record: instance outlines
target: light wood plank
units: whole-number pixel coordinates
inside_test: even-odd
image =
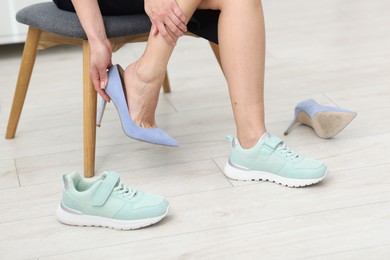
[[[300,259],[304,257],[309,258],[313,256],[341,251],[353,251],[362,247],[375,247],[377,242],[371,238],[375,237],[388,247],[384,249],[387,255],[390,242],[388,235],[390,231],[390,225],[388,221],[389,211],[380,209],[390,206],[389,202],[374,205],[322,212],[315,214],[295,216],[286,218],[280,218],[267,221],[258,221],[239,226],[232,225],[223,229],[214,228],[197,232],[166,237],[153,238],[149,240],[142,240],[104,248],[96,247],[90,250],[81,251],[77,250],[72,253],[63,255],[55,255],[51,257],[40,257],[40,259],[83,259],[91,257],[97,259],[113,258],[118,259],[126,259],[130,256],[140,259],[155,259],[158,255],[158,259],[256,259],[260,258],[271,259]],[[371,216],[367,214],[360,214],[361,211],[372,209],[377,213]],[[381,252],[372,252],[371,258],[378,259],[382,257]]]
[[[388,169],[389,165],[381,165],[374,167],[370,167],[371,173],[367,175],[367,168],[362,168],[330,173],[326,181],[321,184],[304,189],[292,189],[269,183],[262,183],[230,188],[225,188],[179,195],[168,198],[172,207],[168,218],[157,226],[133,232],[123,232],[97,228],[84,228],[63,226],[55,221],[54,210],[58,203],[59,189],[58,184],[42,186],[34,185],[28,189],[36,191],[35,202],[30,204],[22,198],[29,196],[32,192],[24,192],[16,193],[7,200],[2,196],[3,200],[0,204],[9,209],[8,221],[1,223],[0,227],[3,231],[0,236],[0,251],[24,245],[30,245],[22,250],[17,250],[20,257],[47,255],[85,249],[89,239],[94,239],[94,244],[90,248],[119,244],[162,237],[182,235],[189,233],[199,233],[207,230],[220,229],[222,233],[227,232],[232,225],[238,227],[231,234],[251,223],[261,222],[266,225],[271,221],[275,222],[284,221],[279,227],[281,233],[276,232],[270,243],[289,241],[284,239],[282,231],[291,229],[290,222],[302,216],[312,219],[304,229],[306,233],[298,236],[303,237],[308,241],[315,241],[318,237],[314,227],[323,218],[319,216],[324,212],[333,219],[321,223],[326,224],[326,229],[335,224],[336,218],[341,224],[337,232],[349,232],[353,229],[340,229],[343,225],[364,216],[365,220],[354,224],[355,230],[358,226],[364,229],[367,236],[372,235],[371,245],[383,245],[383,239],[377,236],[377,229],[366,229],[366,222],[377,223],[381,225],[381,229],[390,227],[382,224],[389,223],[386,219],[390,213],[388,209],[390,191]],[[159,187],[160,194],[169,193],[173,186]],[[347,213],[350,209],[354,209],[354,213],[343,217],[337,217],[336,211],[342,215]],[[372,208],[371,214],[357,214],[355,210],[362,213],[367,211],[366,208]],[[154,180],[152,175],[150,183],[161,186],[159,182]],[[321,235],[325,241],[329,240],[326,234]],[[183,243],[190,243],[194,238],[190,238]],[[11,216],[15,216],[15,221],[10,220]],[[50,247],[42,247],[42,245],[50,244]],[[357,246],[352,241],[350,246]],[[155,190],[150,184],[149,189]],[[179,194],[183,191],[178,187]],[[214,236],[218,241],[220,236]],[[328,235],[333,237],[333,233]]]
[[[19,182],[16,169],[14,160],[8,160],[2,159],[4,160],[0,160],[0,190],[10,188],[19,187]]]

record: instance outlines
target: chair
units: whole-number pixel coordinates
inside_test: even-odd
[[[81,45],[83,52],[83,113],[84,135],[84,177],[94,177],[95,157],[96,131],[96,117],[97,95],[92,83],[89,73],[89,44],[87,38],[75,13],[59,10],[53,2],[47,2],[29,6],[19,11],[16,16],[17,21],[29,26],[16,86],[13,102],[9,118],[6,134],[6,139],[10,139],[14,138],[27,92],[35,60],[38,50],[43,50],[50,47],[64,44]],[[118,16],[107,16],[103,17],[107,35],[112,45],[115,52],[127,43],[142,42],[147,41],[148,34],[151,24],[147,14],[136,14],[138,15]],[[188,26],[189,30],[201,36],[205,30],[216,30],[216,23],[219,13],[214,17],[214,24],[209,26],[192,19]],[[218,45],[210,41],[211,48],[220,63]],[[170,86],[167,74],[163,86],[164,93],[170,92]],[[196,36],[196,34],[188,33],[187,35]],[[202,18],[204,14],[198,16]]]

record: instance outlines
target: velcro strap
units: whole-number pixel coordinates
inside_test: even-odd
[[[97,190],[92,199],[92,205],[95,206],[103,206],[107,200],[116,185],[120,178],[119,174],[115,172],[107,172],[105,179],[103,181]]]
[[[272,136],[270,137],[265,141],[264,146],[269,148],[271,152],[274,151],[277,146],[283,142],[283,140],[275,136]]]

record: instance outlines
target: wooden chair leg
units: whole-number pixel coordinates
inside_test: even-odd
[[[217,60],[220,66],[222,71],[223,71],[220,55],[219,50],[219,46],[216,44],[210,41],[209,42],[209,43]]]
[[[6,134],[6,139],[10,139],[14,138],[20,117],[24,103],[28,88],[37,53],[41,32],[40,30],[35,28],[29,27],[25,44],[17,81],[14,97],[10,114]]]
[[[84,177],[93,177],[95,169],[95,155],[96,133],[97,94],[94,88],[92,81],[90,77],[89,70],[90,65],[89,60],[90,53],[89,48],[89,43],[86,39],[83,42],[83,107],[84,137]]]
[[[171,91],[169,79],[168,74],[168,72],[166,72],[163,84],[163,92],[166,93],[170,93]]]

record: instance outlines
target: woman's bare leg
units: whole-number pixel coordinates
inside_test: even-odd
[[[225,75],[227,79],[240,145],[234,142],[231,153],[224,169],[225,175],[232,179],[239,180],[267,180],[291,187],[301,187],[311,185],[319,182],[325,178],[328,167],[321,162],[295,153],[282,144],[282,140],[274,136],[269,135],[260,142],[257,141],[266,133],[264,113],[264,84],[265,50],[265,32],[262,8],[260,0],[248,0],[244,1],[232,0],[203,0],[199,8],[215,9],[221,11],[218,29],[221,60]],[[166,63],[172,50],[171,46],[167,57]],[[164,73],[166,64],[161,64],[163,69]]]
[[[129,110],[132,117],[136,124],[147,128],[152,127],[156,127],[155,116],[155,112],[157,105],[161,86],[164,79],[168,62],[174,48],[174,46],[168,44],[160,34],[154,35],[150,34],[146,48],[143,55],[135,62],[129,65],[125,71],[125,83],[127,91],[127,98],[129,105]],[[186,17],[188,22],[199,5],[202,0],[176,0],[183,13]]]
[[[222,65],[227,79],[237,130],[237,135],[242,146],[246,148],[252,147],[266,131],[264,115],[264,92],[265,32],[262,8],[260,0],[253,0],[244,2],[235,0],[203,0],[199,6],[199,0],[178,0],[178,5],[187,17],[191,17],[196,8],[210,9],[221,10],[218,30],[219,34],[219,42]],[[155,36],[151,35],[144,54],[139,60],[127,67],[125,77],[125,81],[128,93],[129,107],[132,116],[136,123],[145,127],[155,127],[155,111],[157,104],[160,87],[164,77],[168,61],[173,50],[173,46],[167,44],[160,35]]]
[[[241,1],[233,0],[204,0],[200,7],[203,8],[221,10],[218,28],[219,47],[223,69],[227,79],[237,130],[237,136],[242,147],[247,148],[254,146],[266,131],[264,113],[264,80],[265,58],[265,32],[262,6],[260,0]]]

